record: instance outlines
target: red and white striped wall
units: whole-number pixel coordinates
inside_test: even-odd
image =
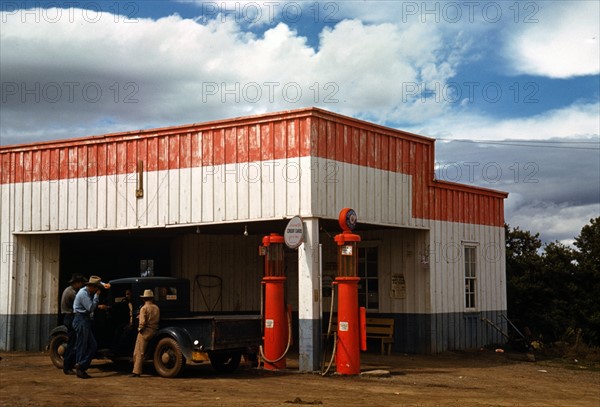
[[[416,251],[430,251],[433,247],[468,241],[484,246],[497,243],[503,251],[503,203],[506,193],[434,180],[434,140],[313,108],[181,126],[31,144],[0,147],[0,236],[2,260],[0,264],[0,325],[3,315],[25,314],[48,315],[57,313],[59,245],[59,233],[270,220],[299,215],[312,219],[325,218],[336,219],[341,207],[354,207],[361,222],[430,232],[418,238]],[[460,267],[431,262],[427,274],[415,275],[415,283],[425,291],[413,304],[389,303],[389,311],[434,313],[461,309],[459,300],[452,306],[450,298],[460,293]],[[483,266],[485,272],[493,275],[489,288],[497,300],[481,307],[501,310],[506,308],[503,262]],[[0,328],[0,349],[6,349],[15,337]],[[318,227],[316,228],[312,233],[318,239]],[[389,263],[401,261],[394,257]]]

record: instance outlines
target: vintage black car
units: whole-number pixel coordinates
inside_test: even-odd
[[[140,277],[119,279],[110,281],[111,289],[104,291],[101,301],[110,306],[106,311],[96,310],[94,317],[94,333],[98,343],[98,358],[108,358],[115,361],[132,359],[137,332],[137,316],[142,303],[140,296],[147,288],[154,292],[155,303],[159,306],[161,313],[160,326],[149,344],[145,355],[147,360],[152,360],[156,371],[161,377],[177,377],[188,361],[199,363],[209,361],[216,370],[222,372],[233,372],[239,365],[242,355],[246,355],[249,360],[254,360],[261,341],[261,324],[259,315],[231,315],[194,313],[190,311],[190,288],[188,279],[165,277]],[[51,360],[57,368],[62,368],[63,362],[62,356],[65,352],[68,340],[66,327],[62,324],[51,331],[49,346]],[[126,290],[130,290],[131,306],[129,306],[126,296]]]

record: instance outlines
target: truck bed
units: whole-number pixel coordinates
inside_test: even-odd
[[[190,335],[192,342],[197,340],[204,351],[213,351],[239,349],[244,349],[255,346],[261,343],[261,319],[259,315],[190,315],[185,317],[171,317],[161,318],[161,327],[167,326],[185,329]]]

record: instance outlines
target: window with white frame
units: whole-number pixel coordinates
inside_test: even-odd
[[[476,268],[476,247],[472,246],[464,246],[464,258],[465,280],[465,309],[471,310],[476,309],[476,275],[477,277]]]

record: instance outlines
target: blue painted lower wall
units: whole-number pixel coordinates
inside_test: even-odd
[[[430,354],[446,351],[476,349],[489,344],[501,344],[505,342],[504,336],[482,318],[488,319],[500,328],[503,332],[507,333],[507,323],[501,316],[501,314],[506,315],[506,310],[463,313],[417,314],[381,313],[373,314],[369,313],[367,317],[394,318],[394,336],[393,353],[409,353]],[[381,344],[379,340],[368,341],[368,351],[379,351]],[[325,328],[328,321],[328,314],[325,314],[323,324]]]
[[[35,351],[44,350],[48,342],[50,331],[59,324],[57,315],[40,314],[18,315],[5,315],[0,315],[0,350]]]
[[[321,349],[321,333],[320,320],[308,320],[302,319],[298,321],[298,334],[293,336],[298,339],[298,353],[300,369],[304,371],[316,371],[320,369]]]
[[[507,332],[507,323],[501,315],[506,315],[506,310],[486,311],[464,313],[412,314],[394,314],[384,313],[371,315],[376,317],[394,318],[394,352],[403,353],[417,353],[428,354],[456,350],[478,349],[483,346],[493,344],[501,344],[505,342],[504,336],[484,319],[491,321],[506,334]]]
[[[468,313],[412,314],[381,313],[367,315],[371,317],[394,318],[395,324],[393,352],[398,353],[419,353],[426,354],[437,353],[449,350],[461,350],[474,349],[491,344],[500,344],[506,342],[502,334],[481,318],[486,318],[507,333],[507,324],[501,314],[507,315],[505,310]],[[36,351],[43,350],[47,344],[49,332],[58,324],[57,315],[34,315],[0,315],[0,350],[27,350]],[[320,325],[318,320],[308,320],[298,321],[298,314],[294,313],[293,318],[294,344],[293,348],[298,349],[298,342],[300,327],[305,340],[306,349],[302,349],[303,353],[312,354],[314,358],[318,358],[321,348],[320,344],[321,332],[327,332],[328,313],[324,315]],[[370,351],[379,351],[380,341],[373,341],[368,343]],[[307,361],[308,365],[318,364],[318,359]]]

